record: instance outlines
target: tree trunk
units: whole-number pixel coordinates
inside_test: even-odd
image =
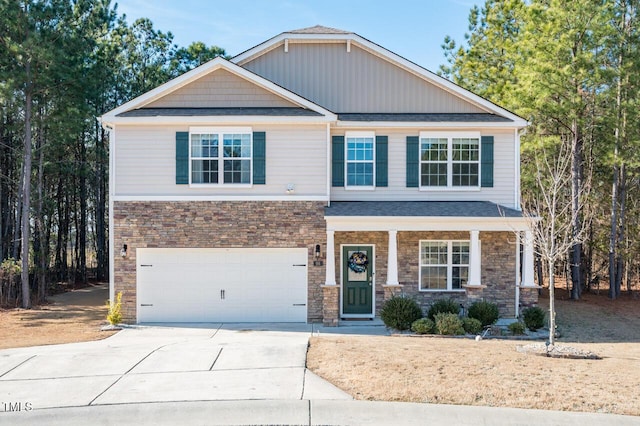
[[[43,303],[46,299],[46,288],[48,248],[47,243],[47,238],[45,234],[44,223],[44,168],[44,143],[43,141],[44,125],[40,122],[40,131],[38,135],[38,170],[37,193],[38,195],[36,221],[36,229],[39,245],[37,253],[38,253],[37,281],[38,285],[37,289],[37,303]]]
[[[614,299],[616,298],[615,286],[617,269],[615,264],[616,258],[616,245],[617,225],[618,219],[617,215],[618,209],[618,177],[619,173],[617,163],[618,151],[617,142],[614,151],[614,164],[611,203],[609,242],[608,260],[609,262],[609,290],[608,294],[609,298]]]
[[[22,221],[22,237],[21,252],[22,271],[21,275],[22,287],[22,307],[29,310],[31,306],[29,275],[29,249],[30,227],[30,187],[31,183],[32,147],[31,120],[32,98],[30,83],[27,83],[27,87],[25,91],[25,112],[24,110],[25,122],[24,151],[23,177]],[[30,62],[26,63],[27,82],[30,78]]]
[[[626,168],[624,162],[621,167],[620,186],[619,221],[617,233],[617,246],[616,267],[617,265],[615,284],[615,298],[619,298],[621,291],[621,286],[625,264],[624,250],[621,246],[625,240],[625,221],[626,201],[625,203],[626,195]]]
[[[553,261],[549,260],[548,262],[549,282],[549,343],[552,347],[555,343],[555,305],[554,301],[555,293],[555,285],[554,266]]]
[[[23,159],[22,170],[19,178],[18,193],[16,199],[16,212],[14,218],[13,234],[12,243],[12,255],[11,257],[17,260],[21,249],[21,243],[22,239],[21,232],[22,208],[23,204],[24,182],[24,157]]]
[[[78,265],[80,276],[80,280],[83,284],[87,282],[86,246],[87,240],[87,197],[86,174],[87,170],[86,159],[86,148],[82,137],[78,138],[80,154],[80,174],[79,179],[80,201],[80,218],[79,229],[76,229],[79,238],[79,243],[78,247],[79,253],[79,258]]]
[[[572,239],[574,243],[571,250],[571,276],[572,282],[571,295],[571,299],[578,300],[580,297],[582,288],[581,277],[582,246],[580,242],[581,224],[580,197],[582,182],[582,136],[579,128],[577,119],[575,117],[572,122],[572,133],[573,133],[571,150],[572,160],[571,171],[572,223]]]
[[[96,249],[97,267],[96,276],[98,281],[103,281],[108,279],[109,263],[106,232],[107,228],[106,214],[107,204],[106,165],[108,161],[105,148],[106,132],[100,125],[97,131],[96,149],[97,153],[97,177],[96,216]]]
[[[544,283],[543,270],[543,263],[541,258],[540,255],[536,254],[535,259],[536,264],[537,282],[538,287],[542,287]]]

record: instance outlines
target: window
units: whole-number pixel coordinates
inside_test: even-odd
[[[371,132],[347,132],[345,136],[346,162],[346,187],[373,187],[375,182],[374,171],[374,159],[375,146],[374,148],[375,135]]]
[[[190,134],[190,175],[192,184],[212,184],[216,185],[229,184],[251,184],[252,156],[252,135],[250,129],[232,129],[192,128]]]
[[[420,241],[420,264],[419,291],[451,291],[462,290],[467,283],[469,270],[469,255],[470,245],[469,241]]]
[[[420,185],[427,188],[470,187],[478,187],[480,173],[479,169],[480,159],[480,135],[472,133],[449,135],[438,132],[421,132],[420,137]]]

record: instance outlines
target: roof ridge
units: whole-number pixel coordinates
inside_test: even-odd
[[[299,34],[351,34],[352,32],[344,30],[326,26],[320,25],[315,25],[315,26],[298,29],[294,30],[286,31],[286,33]]]

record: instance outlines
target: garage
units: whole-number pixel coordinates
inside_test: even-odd
[[[136,250],[137,264],[137,318],[139,323],[164,322],[307,322],[307,250],[286,248],[218,248],[202,249],[182,248],[178,249],[144,248]]]

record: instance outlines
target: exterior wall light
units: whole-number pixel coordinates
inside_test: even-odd
[[[287,183],[286,193],[289,194],[289,195],[294,193],[295,189],[295,185],[293,183],[289,183],[288,185]]]
[[[120,254],[124,259],[127,255],[127,251],[128,249],[127,244],[124,244],[120,252]]]
[[[321,254],[321,248],[320,244],[317,244],[315,247],[314,258],[313,265],[316,266],[323,266],[323,262],[320,258]]]

